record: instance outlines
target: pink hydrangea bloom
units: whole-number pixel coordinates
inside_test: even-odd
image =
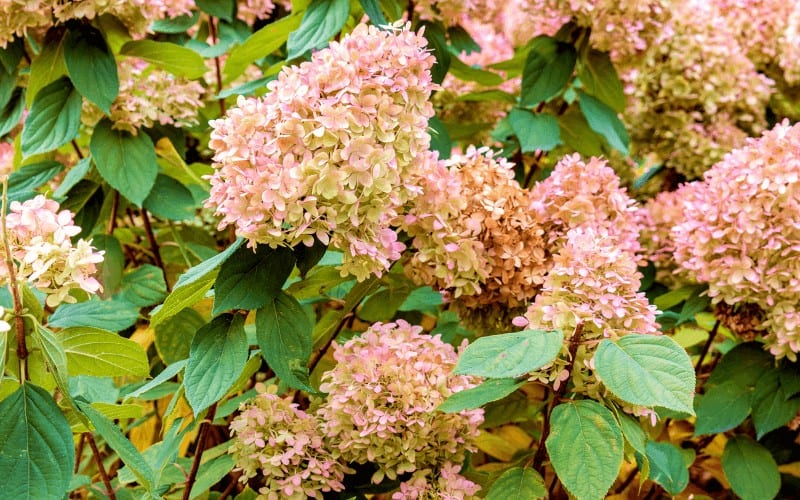
[[[237,10],[237,18],[242,20],[248,24],[253,24],[258,19],[267,19],[274,9],[276,5],[270,0],[245,0],[238,2]]]
[[[27,281],[47,295],[46,303],[53,308],[62,302],[76,302],[69,294],[71,290],[79,288],[89,293],[97,293],[101,288],[100,283],[92,276],[96,271],[96,264],[103,261],[103,252],[95,252],[90,243],[82,239],[73,245],[71,238],[81,232],[81,228],[73,224],[73,214],[67,210],[59,210],[59,203],[39,195],[32,199],[21,203],[16,201],[10,204],[10,212],[7,216],[6,222],[12,256],[16,264],[16,278],[20,281]],[[0,266],[0,280],[6,283],[10,277],[4,262]]]
[[[407,267],[408,274],[417,281],[447,291],[465,307],[472,308],[493,304],[514,307],[526,302],[533,297],[546,272],[543,230],[536,213],[529,210],[527,194],[514,179],[513,166],[502,158],[493,158],[494,153],[487,148],[476,149],[471,146],[464,155],[456,155],[431,170],[423,180],[423,193],[406,218],[406,232],[413,237],[412,246],[417,250]]]
[[[604,160],[592,157],[586,163],[577,153],[563,157],[557,164],[548,178],[532,187],[530,209],[545,218],[545,230],[548,246],[556,253],[565,240],[568,231],[579,226],[591,226],[598,230],[603,230],[616,238],[621,250],[633,255],[640,253],[640,246],[638,239],[639,230],[635,202],[620,185],[620,179]]]
[[[795,322],[785,304],[796,304],[800,296],[800,226],[797,215],[800,209],[800,125],[791,126],[785,121],[756,139],[748,139],[745,146],[732,152],[705,174],[703,182],[692,189],[693,196],[683,197],[684,220],[672,228],[677,263],[699,281],[709,285],[709,295],[714,303],[724,302],[730,305],[745,303],[756,305],[769,314],[780,304],[788,319],[770,321],[768,343],[775,356],[796,359],[797,331],[783,328]]]
[[[281,398],[270,392],[261,392],[257,397],[241,405],[240,414],[230,423],[231,435],[235,438],[229,452],[236,458],[236,468],[242,471],[242,481],[261,475],[265,484],[259,491],[264,498],[269,500],[288,499],[323,498],[322,492],[342,491],[344,474],[352,471],[332,457],[325,448],[316,418],[301,410],[288,399]]]
[[[132,57],[125,57],[118,64],[120,87],[119,94],[112,104],[110,118],[114,122],[113,128],[136,134],[140,128],[148,128],[158,124],[185,127],[198,124],[198,112],[204,106],[202,97],[206,91],[199,82],[175,76],[170,73],[155,67],[143,60]],[[99,108],[85,100],[83,122],[91,125],[97,122],[103,115]]]
[[[436,475],[429,469],[419,470],[413,473],[411,479],[401,483],[399,490],[392,495],[392,500],[477,500],[476,492],[480,490],[480,486],[460,475],[460,466],[452,463],[445,463]]]
[[[0,179],[1,179],[11,174],[14,170],[14,157],[15,153],[13,144],[0,141]]]
[[[479,426],[483,420],[483,409],[467,410],[457,413],[436,413],[436,409],[449,395],[478,385],[472,377],[451,375],[458,357],[455,349],[437,336],[424,335],[421,328],[399,320],[395,323],[375,324],[360,336],[335,347],[334,354],[337,366],[323,375],[320,390],[328,394],[317,411],[322,422],[323,432],[335,457],[347,462],[371,463],[378,468],[372,479],[374,483],[419,469],[436,468],[448,462],[462,463],[467,450],[473,450]]]
[[[413,180],[435,159],[429,152],[428,120],[434,113],[429,97],[434,88],[429,71],[435,58],[425,50],[426,40],[407,28],[382,31],[362,24],[339,42],[315,53],[310,62],[283,69],[276,80],[267,85],[271,92],[262,98],[241,98],[223,119],[212,121],[211,147],[215,152],[215,172],[211,177],[211,194],[207,204],[223,216],[219,226],[236,225],[236,233],[250,240],[251,246],[261,243],[275,247],[281,245],[312,244],[315,238],[345,252],[342,274],[351,274],[360,279],[387,269],[404,248],[391,228],[405,204],[420,192]]]

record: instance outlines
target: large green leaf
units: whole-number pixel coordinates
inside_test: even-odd
[[[289,35],[287,43],[288,59],[293,59],[302,55],[307,51],[325,46],[330,38],[339,33],[347,20],[350,10],[350,0],[311,0],[303,17],[300,27]]]
[[[685,489],[689,482],[689,475],[687,467],[680,450],[673,443],[650,441],[646,445],[646,456],[651,468],[649,474],[648,478],[653,481],[661,485],[669,494],[674,496],[679,494]]]
[[[35,329],[37,339],[41,345],[46,365],[63,397],[71,406],[73,403],[70,391],[69,392],[67,360],[64,348],[59,339],[54,333],[37,323]]]
[[[80,402],[78,404],[80,409],[89,419],[94,426],[96,430],[105,440],[108,446],[116,452],[121,460],[133,471],[139,483],[149,490],[156,485],[152,484],[155,477],[154,472],[149,464],[133,444],[124,435],[119,427],[111,420],[89,404]]]
[[[456,57],[451,55],[450,62],[449,71],[452,75],[461,80],[478,83],[483,86],[490,87],[498,86],[503,83],[503,78],[499,75],[491,71],[475,68],[466,64]]]
[[[743,392],[754,389],[759,379],[773,370],[774,360],[773,356],[764,350],[762,344],[755,342],[750,342],[737,345],[726,353],[711,374],[705,386],[708,389],[714,386],[730,383],[740,387]]]
[[[295,258],[294,254],[290,248],[280,247],[273,249],[266,245],[259,245],[256,250],[244,247],[239,248],[233,256],[222,264],[216,280],[213,313],[218,314],[229,309],[256,309],[263,306],[276,297],[281,290],[284,283],[294,268]]]
[[[85,327],[72,327],[59,332],[59,338],[66,354],[68,367],[70,375],[113,376],[129,375],[136,376],[145,376],[149,374],[149,365],[147,355],[140,345],[134,341],[120,336],[115,333],[97,328]]]
[[[262,355],[272,369],[279,378],[291,387],[311,391],[315,390],[308,385],[307,364],[312,351],[311,322],[299,302],[290,295],[280,292],[276,297],[256,312],[256,334]]]
[[[481,338],[470,344],[460,356],[453,373],[473,375],[490,378],[514,378],[535,370],[553,361],[562,348],[563,342],[563,335],[561,331],[524,330],[519,332],[508,333]]]
[[[21,147],[24,156],[50,151],[67,143],[76,137],[80,128],[81,97],[68,78],[63,77],[45,86],[34,99],[24,125],[21,141]]]
[[[28,106],[32,105],[34,99],[37,97],[40,90],[63,75],[67,75],[67,70],[64,57],[64,43],[66,38],[64,32],[59,30],[51,30],[45,38],[45,44],[38,56],[34,58],[31,63],[26,95],[26,102]]]
[[[182,183],[171,177],[162,174],[158,174],[151,190],[143,202],[143,207],[156,215],[165,219],[177,221],[190,219],[195,216],[196,208],[194,199],[191,192]]]
[[[242,244],[243,240],[237,239],[230,247],[211,258],[204,261],[188,270],[180,276],[172,291],[167,297],[162,305],[154,309],[151,313],[151,326],[155,327],[159,324],[173,316],[183,309],[191,306],[200,301],[211,288],[219,272],[219,268]]]
[[[752,414],[758,440],[769,432],[786,424],[800,411],[800,398],[790,398],[780,379],[779,371],[772,366],[758,379],[752,397]]]
[[[517,109],[512,109],[509,114],[510,123],[519,140],[521,147],[522,153],[537,151],[535,150],[549,151],[561,144],[560,131],[558,120],[554,117],[546,113],[539,114],[535,114],[527,110]]]
[[[298,15],[290,15],[263,27],[249,37],[240,45],[233,48],[225,62],[223,73],[226,82],[233,80],[243,73],[247,66],[258,60],[271,54],[285,43],[291,33],[300,26],[302,17]]]
[[[522,78],[520,99],[523,106],[534,106],[555,96],[566,86],[572,76],[577,56],[576,50],[571,44],[559,41],[544,34],[533,39],[524,67]]]
[[[695,427],[695,436],[720,433],[734,428],[744,421],[750,411],[751,392],[743,391],[734,381],[710,387],[704,395],[695,397],[695,410],[697,417]]]
[[[134,324],[138,317],[138,308],[130,303],[119,300],[100,300],[96,299],[80,303],[60,305],[49,318],[49,327],[64,328],[85,326],[103,329],[117,332],[128,328]]]
[[[36,499],[62,498],[67,495],[75,456],[71,430],[67,421],[53,399],[47,392],[31,383],[22,385],[12,394],[0,403],[0,476],[4,478],[3,494],[4,498],[23,499]]]
[[[389,24],[384,15],[381,9],[379,0],[359,0],[359,2],[364,11],[368,16],[371,23],[377,26],[385,26]]]
[[[486,496],[486,500],[532,500],[547,497],[547,491],[543,479],[537,472],[530,468],[517,467],[513,467],[502,474],[492,485]]]
[[[603,140],[589,125],[578,107],[573,105],[569,107],[565,113],[558,117],[560,129],[560,137],[566,145],[585,156],[599,156],[603,154]]]
[[[496,401],[504,398],[515,391],[526,382],[518,382],[512,378],[502,378],[500,379],[489,379],[476,387],[458,392],[448,397],[447,400],[438,406],[437,410],[447,413],[456,413],[468,409],[478,408],[489,402]]]
[[[3,136],[7,134],[15,127],[19,124],[25,110],[25,92],[23,88],[17,87],[13,92],[9,102],[7,104],[0,112],[0,136]]]
[[[147,134],[141,133],[135,136],[125,131],[116,130],[112,129],[112,121],[103,118],[96,126],[90,142],[90,149],[97,169],[101,176],[115,189],[132,202],[140,206],[148,195],[156,181],[158,170],[154,145]]]
[[[198,330],[193,339],[185,372],[184,383],[187,399],[196,416],[224,396],[236,380],[247,362],[248,354],[248,343],[244,328],[244,316],[227,314],[215,318],[212,322]]]
[[[441,84],[447,74],[453,58],[446,40],[446,33],[442,24],[424,21],[419,25],[424,28],[424,36],[428,42],[428,47],[433,54],[436,60],[431,72],[433,82],[437,84]]]
[[[70,78],[78,91],[82,95],[95,104],[106,113],[110,113],[110,108],[119,91],[119,83],[115,58],[106,43],[101,31],[88,24],[79,24],[72,27],[68,32],[64,46],[64,58]]]
[[[34,190],[46,183],[63,171],[64,167],[61,163],[54,161],[44,161],[26,165],[11,174],[8,182],[9,198],[18,200],[33,197],[35,194]]]
[[[161,302],[167,296],[167,290],[162,271],[160,268],[149,264],[145,264],[135,269],[124,274],[121,280],[121,289],[118,296],[122,300],[139,307],[147,307]]]
[[[611,61],[609,53],[590,49],[581,58],[577,68],[577,75],[583,85],[584,90],[617,112],[624,112],[626,100],[622,83]]]
[[[605,138],[611,146],[625,155],[629,154],[628,148],[630,140],[624,125],[614,110],[599,100],[581,91],[578,91],[580,109],[583,113],[590,127]]]
[[[781,479],[777,464],[769,451],[757,442],[744,435],[731,437],[726,444],[722,458],[722,468],[734,492],[744,500],[760,500],[774,498],[778,493],[781,483]]]
[[[693,414],[693,398],[695,386],[695,375],[690,359],[684,350],[671,337],[637,334],[629,334],[614,342],[608,339],[601,341],[594,358],[596,371],[605,386],[620,399],[632,404],[650,407],[657,406]]]
[[[623,437],[620,427],[610,410],[596,402],[588,400],[563,402],[554,408],[551,415],[551,431],[546,441],[546,447],[552,464],[558,477],[570,493],[581,500],[603,499],[616,478],[623,460]]]
[[[131,41],[123,45],[120,51],[121,55],[137,57],[146,61],[174,75],[192,79],[202,77],[208,70],[201,55],[189,48],[172,43],[144,39]]]
[[[118,239],[111,235],[100,234],[93,237],[92,244],[97,250],[104,252],[104,258],[102,262],[97,265],[97,271],[95,276],[98,277],[103,286],[102,297],[107,298],[114,294],[119,288],[122,280],[123,272],[125,265],[125,257],[120,243]]]
[[[196,332],[206,323],[202,316],[190,307],[182,310],[172,317],[161,323],[155,329],[155,345],[159,355],[166,365],[188,358],[192,341]]]

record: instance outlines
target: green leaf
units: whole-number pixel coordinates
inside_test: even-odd
[[[778,371],[772,367],[761,376],[756,384],[752,399],[752,414],[758,440],[769,432],[786,424],[800,411],[800,398],[789,399],[786,390],[781,383]]]
[[[60,200],[64,198],[70,190],[82,180],[88,173],[91,168],[91,157],[85,157],[79,161],[72,167],[67,172],[63,179],[56,190],[53,194],[53,198]]]
[[[234,256],[223,263],[216,280],[213,314],[232,309],[256,309],[263,306],[275,298],[280,292],[286,280],[294,268],[295,258],[291,248],[281,247],[272,249],[267,245],[259,245],[256,250],[244,247],[237,250]]]
[[[19,124],[25,109],[25,93],[24,89],[17,87],[13,92],[10,100],[0,113],[0,136],[4,136],[10,132],[15,127]]]
[[[744,391],[735,381],[710,387],[704,395],[695,397],[695,409],[697,417],[695,427],[695,436],[720,433],[734,428],[744,421],[750,411],[750,405],[751,395],[749,391]]]
[[[26,157],[34,154],[51,151],[67,143],[76,137],[80,128],[81,97],[68,78],[62,77],[43,88],[34,100],[24,124],[21,140],[22,154]]]
[[[615,342],[607,339],[601,342],[594,357],[594,361],[597,374],[607,388],[619,398],[629,403],[649,407],[657,406],[693,414],[692,402],[695,388],[695,375],[690,359],[684,350],[670,337],[636,334],[628,334]]]
[[[25,43],[23,38],[15,36],[13,40],[7,43],[5,48],[0,53],[0,64],[7,74],[15,74],[19,64],[25,53]]]
[[[590,127],[605,138],[611,146],[627,156],[630,153],[628,148],[630,140],[624,125],[613,109],[597,99],[581,91],[577,91],[579,98],[579,105]]]
[[[187,358],[179,361],[169,364],[164,370],[151,380],[132,391],[124,395],[124,399],[137,398],[146,398],[146,393],[158,388],[163,385],[184,369],[184,368],[187,363]]]
[[[118,295],[119,299],[139,307],[147,307],[161,302],[167,296],[167,289],[161,269],[155,266],[148,264],[143,264],[142,266],[126,273],[122,279],[121,289]]]
[[[64,328],[85,326],[114,331],[120,331],[128,328],[134,324],[138,318],[138,308],[131,304],[120,300],[93,300],[72,304],[66,303],[59,306],[49,319],[49,326],[57,328]]]
[[[577,75],[581,82],[586,93],[595,97],[615,111],[621,113],[625,111],[626,100],[622,83],[616,71],[608,53],[593,49],[591,49],[585,53],[577,67]]]
[[[122,55],[140,58],[174,75],[191,79],[200,78],[208,71],[201,55],[193,50],[183,46],[168,42],[160,42],[152,40],[144,39],[131,41],[122,46],[120,53]]]
[[[171,34],[184,33],[196,23],[200,16],[200,11],[195,11],[190,14],[180,16],[172,18],[161,19],[153,21],[150,26],[153,31],[159,33],[167,33]]]
[[[734,492],[744,500],[758,500],[775,498],[780,489],[781,479],[777,464],[768,450],[748,436],[739,435],[731,438],[726,444],[721,461],[723,470]]]
[[[257,311],[256,316],[256,334],[262,355],[276,375],[290,387],[315,392],[308,384],[307,364],[312,351],[311,323],[299,302],[291,295],[281,292],[271,301]]]
[[[580,110],[574,106],[570,106],[564,114],[558,117],[561,138],[566,145],[585,156],[601,156],[603,153],[603,140],[600,135],[593,131],[587,122]]]
[[[193,486],[189,498],[193,499],[209,492],[211,488],[226,476],[236,464],[233,455],[225,454],[202,463],[199,469],[196,481]]]
[[[511,94],[505,91],[494,89],[489,90],[480,90],[459,95],[455,99],[456,101],[475,102],[494,101],[512,104],[516,103],[516,98]]]
[[[139,482],[149,491],[153,485],[151,483],[154,478],[154,472],[148,463],[137,449],[124,435],[118,426],[89,404],[81,402],[78,402],[79,409],[90,419],[96,430],[105,440],[109,447],[117,453],[119,457],[133,472]]]
[[[209,259],[191,268],[180,276],[171,293],[167,297],[162,305],[151,311],[151,327],[156,326],[185,308],[193,305],[203,298],[211,288],[219,272],[219,268],[240,246],[243,240],[239,239],[224,251]]]
[[[23,194],[34,195],[34,190],[46,183],[63,171],[64,167],[61,163],[54,161],[44,161],[26,165],[11,174],[8,181],[9,197],[19,199]]]
[[[192,342],[184,378],[186,397],[196,416],[224,396],[236,380],[247,362],[248,354],[248,343],[244,328],[244,316],[226,314],[216,318],[210,323],[197,331]]]
[[[710,304],[710,298],[705,294],[706,288],[702,287],[692,293],[684,303],[680,312],[680,316],[678,320],[679,324],[689,321],[693,321],[696,314],[706,310]]]
[[[707,382],[705,387],[709,389],[714,386],[730,383],[737,385],[744,393],[749,387],[750,391],[755,388],[758,381],[764,375],[773,371],[774,361],[773,356],[764,350],[762,344],[753,342],[738,345],[726,353],[713,371]]]
[[[260,29],[247,38],[242,44],[233,48],[225,62],[223,70],[224,80],[228,83],[240,76],[249,65],[273,53],[285,43],[291,33],[300,26],[302,17],[298,15],[291,15],[269,24]]]
[[[559,124],[556,118],[546,113],[539,114],[535,114],[527,110],[519,109],[512,109],[509,114],[510,123],[520,142],[522,153],[533,152],[537,150],[550,151],[561,143]]]
[[[9,103],[16,88],[17,76],[16,70],[12,73],[7,73],[4,71],[0,70],[0,108],[4,108]]]
[[[188,358],[192,341],[196,332],[206,323],[202,316],[191,308],[185,308],[172,317],[161,323],[155,329],[155,345],[160,357],[166,365]]]
[[[514,467],[505,471],[492,485],[486,496],[486,500],[531,500],[547,497],[547,490],[541,476],[531,468]]]
[[[234,7],[235,3],[231,0],[194,0],[198,8],[212,16],[217,17],[225,21],[230,22],[233,20]]]
[[[447,28],[447,37],[450,42],[454,54],[466,53],[468,55],[474,53],[480,53],[482,49],[465,28],[457,24]]]
[[[158,167],[154,145],[147,134],[141,133],[135,136],[125,131],[116,130],[112,129],[112,121],[103,118],[96,126],[90,142],[90,149],[97,169],[100,174],[111,186],[136,205],[141,206],[155,184],[158,172]]]
[[[646,455],[651,467],[648,478],[662,486],[670,495],[674,496],[680,493],[687,487],[689,480],[689,475],[687,466],[678,447],[669,442],[661,442],[649,441],[646,445]]]
[[[6,362],[7,358],[8,342],[9,331],[2,331],[0,334],[0,374],[5,373]]]
[[[419,311],[435,315],[438,306],[444,303],[442,294],[429,286],[415,288],[397,310],[402,311]]]
[[[4,479],[3,496],[7,498],[63,498],[67,494],[72,474],[75,453],[71,430],[67,421],[51,396],[43,389],[27,382],[0,403],[0,474]]]
[[[438,406],[437,410],[447,413],[457,413],[464,410],[478,408],[490,402],[496,401],[504,398],[515,391],[526,383],[524,382],[518,382],[512,378],[502,378],[498,379],[490,379],[475,387],[455,393],[449,396],[443,403]]]
[[[125,266],[125,257],[123,253],[122,247],[118,239],[110,235],[101,234],[95,236],[92,240],[92,245],[99,251],[105,252],[103,261],[97,264],[97,271],[95,275],[99,278],[103,288],[103,298],[108,297],[118,290],[122,280],[123,270]]]
[[[551,431],[545,443],[553,467],[558,477],[570,493],[580,499],[602,499],[616,478],[623,460],[623,438],[619,425],[611,412],[599,403],[589,400],[567,401],[558,405],[553,410],[551,416]]]
[[[67,75],[67,70],[64,57],[64,45],[65,39],[64,32],[54,28],[47,33],[44,46],[38,56],[34,58],[31,64],[26,94],[26,103],[30,107],[35,99],[43,88],[63,75]]]
[[[575,65],[577,56],[576,50],[571,44],[559,41],[544,34],[535,38],[531,43],[531,47],[525,62],[522,78],[520,99],[523,106],[535,106],[559,94],[571,79]]]
[[[78,91],[107,114],[111,113],[110,108],[119,91],[119,82],[115,58],[106,43],[101,31],[88,24],[76,24],[68,31],[64,45],[64,59],[70,78]]]
[[[452,149],[452,141],[448,131],[443,122],[438,117],[432,116],[428,123],[431,139],[430,146],[431,150],[439,152],[439,159],[449,159]]]
[[[452,56],[446,41],[445,30],[441,23],[433,23],[425,21],[419,24],[425,29],[423,34],[428,42],[428,46],[435,57],[436,61],[431,71],[433,83],[441,84],[445,77],[451,64]]]
[[[553,361],[561,350],[563,343],[563,335],[561,331],[524,330],[519,332],[508,333],[480,338],[471,344],[467,348],[460,356],[453,373],[479,376],[489,378],[514,378],[535,370]]]
[[[502,84],[504,80],[501,76],[491,71],[475,68],[466,64],[453,55],[450,60],[449,72],[454,76],[462,81],[475,82],[487,87],[493,87]]]
[[[196,208],[194,199],[191,192],[183,184],[171,177],[162,174],[158,174],[153,185],[152,189],[143,202],[143,207],[158,216],[168,220],[177,221],[191,219],[196,215]]]
[[[350,0],[311,0],[303,17],[300,27],[289,35],[287,43],[288,59],[293,59],[303,55],[307,51],[325,46],[329,40],[341,30],[348,18],[350,11]]]
[[[114,376],[130,375],[135,376],[147,376],[149,372],[149,365],[147,355],[143,348],[135,341],[122,337],[115,333],[97,328],[85,327],[72,327],[59,332],[59,338],[66,354],[69,375]]]
[[[386,26],[390,23],[386,19],[381,9],[379,0],[358,0],[361,6],[372,24],[378,26]]]

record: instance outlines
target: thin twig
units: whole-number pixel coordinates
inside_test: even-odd
[[[161,270],[166,284],[167,292],[172,290],[168,281],[166,269],[160,254],[160,249],[150,223],[149,217],[146,209],[142,209],[141,212],[142,217],[146,234],[152,250],[155,263]]]
[[[215,56],[214,61],[217,85],[217,94],[221,93],[223,88],[220,59],[219,56]],[[209,20],[209,29],[213,44],[216,45],[218,41],[217,34],[217,29],[214,17],[210,15]],[[221,117],[226,114],[225,98],[219,98],[218,100]]]
[[[78,157],[78,158],[82,160],[84,156],[77,143],[75,139],[74,138],[71,142],[71,143]]]
[[[181,500],[189,500],[192,489],[195,483],[205,445],[209,431],[213,423],[217,407],[216,402],[209,407],[207,415],[200,427],[197,440],[193,462],[186,482],[186,486]]]
[[[106,233],[110,236],[116,228],[116,221],[119,203],[119,192],[114,189],[114,196],[110,215]]]
[[[707,355],[714,340],[717,334],[720,325],[720,321],[718,318],[710,331],[708,339],[704,345],[699,358],[695,366],[695,372],[698,374],[704,360]]]
[[[104,468],[101,457],[92,434],[91,432],[86,432],[82,436],[86,435],[86,439],[90,446],[93,454],[94,459],[101,477],[106,489],[106,494],[110,500],[116,500],[116,495],[111,485],[110,479]]]
[[[83,450],[85,443],[85,436],[83,433],[80,435],[79,442],[77,448],[75,457],[75,461],[73,471],[74,474],[77,475],[80,469],[80,466]]]
[[[576,327],[569,344],[569,352],[570,356],[565,369],[569,374],[554,393],[544,417],[543,429],[540,438],[538,447],[533,459],[533,468],[543,476],[544,476],[543,464],[546,452],[545,442],[549,435],[550,431],[550,420],[552,411],[562,398],[566,391],[572,371],[581,337],[583,333],[584,326],[583,322],[579,322]]]
[[[20,296],[15,267],[11,250],[7,227],[6,217],[8,206],[8,178],[7,176],[2,179],[3,190],[0,211],[2,238],[5,249],[5,260],[9,281],[9,286],[12,295],[14,311],[15,329],[17,344],[17,354],[20,364],[20,379],[23,384],[28,379],[27,364],[28,349],[26,345],[23,315],[23,305]]]

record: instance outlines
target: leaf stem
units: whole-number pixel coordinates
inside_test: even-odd
[[[17,354],[20,364],[20,379],[23,384],[28,379],[27,362],[28,351],[26,345],[23,315],[23,306],[19,291],[19,285],[17,282],[16,269],[13,260],[7,226],[8,194],[8,178],[6,175],[2,181],[3,190],[0,211],[0,219],[2,234],[2,239],[5,252],[4,258],[9,278],[9,286],[12,296],[14,311],[15,330],[17,342]]]
[[[220,57],[215,55],[214,60],[217,89],[218,94],[222,92],[223,86],[221,71]],[[218,41],[217,32],[217,28],[214,16],[209,16],[209,29],[213,44],[216,45]],[[226,114],[225,98],[219,98],[218,100],[221,117]]]
[[[110,500],[116,500],[116,495],[114,490],[111,485],[109,476],[104,468],[100,454],[95,441],[91,432],[82,433],[82,439],[85,435],[86,440],[89,444],[96,464],[102,480],[106,489],[106,494]]]
[[[168,292],[171,291],[171,287],[168,281],[167,273],[160,253],[160,249],[152,228],[148,214],[146,209],[142,208],[141,213],[146,234],[152,250],[155,264],[161,269]]]
[[[212,426],[218,404],[214,403],[209,408],[205,419],[201,424],[198,435],[193,462],[186,482],[186,486],[181,500],[189,500],[192,488],[196,480],[202,456],[208,435]]]
[[[568,375],[555,391],[545,414],[543,428],[538,447],[533,459],[533,467],[538,473],[544,477],[543,463],[545,458],[546,452],[545,442],[549,435],[550,431],[550,420],[552,411],[562,398],[566,391],[573,368],[578,348],[583,332],[584,326],[584,322],[579,322],[576,326],[573,334],[569,342],[569,358],[565,369]]]
[[[709,333],[709,337],[704,345],[699,358],[695,366],[695,374],[699,373],[699,371],[705,358],[710,350],[710,348],[717,334],[720,325],[720,321],[718,318]]]

